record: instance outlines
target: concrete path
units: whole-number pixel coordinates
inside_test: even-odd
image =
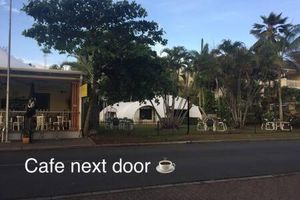
[[[298,200],[300,196],[299,184],[300,185],[300,173],[294,173],[285,175],[273,176],[254,177],[248,178],[230,179],[215,181],[206,181],[198,183],[192,183],[143,188],[138,188],[133,190],[106,192],[90,194],[83,194],[70,197],[65,196],[61,197],[57,197],[57,199],[76,200],[132,200],[188,200],[267,200]]]

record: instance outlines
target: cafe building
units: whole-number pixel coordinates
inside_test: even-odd
[[[12,66],[10,72],[10,88],[9,111],[9,140],[17,140],[21,139],[21,132],[24,127],[24,116],[29,97],[33,95],[36,99],[36,114],[34,117],[34,130],[35,128],[34,138],[39,139],[64,138],[76,138],[81,137],[81,106],[80,87],[83,75],[80,71],[42,69],[16,64],[12,62]],[[0,64],[0,126],[5,126],[6,91],[7,67]]]

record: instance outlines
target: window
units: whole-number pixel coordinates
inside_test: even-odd
[[[117,117],[116,112],[111,112],[109,111],[105,113],[105,119],[112,119],[116,117],[116,115]]]
[[[50,106],[50,94],[46,93],[37,93],[35,94],[37,101],[37,109],[44,110],[49,110]]]
[[[153,109],[150,107],[143,107],[145,108],[140,108],[140,120],[152,120],[152,113]]]

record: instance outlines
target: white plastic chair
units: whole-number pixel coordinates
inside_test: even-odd
[[[39,116],[37,116],[36,130],[42,130],[40,131],[48,130],[48,123],[46,123],[45,116],[43,115]]]
[[[277,127],[275,123],[276,122],[266,122],[265,125],[265,130],[268,130],[273,131],[277,129]]]
[[[199,121],[197,125],[197,131],[206,131],[207,129],[207,124],[205,122],[201,121]]]
[[[17,121],[13,122],[12,128],[14,131],[16,126],[17,127],[17,131],[20,131],[20,127],[24,127],[24,116],[16,116],[16,120]]]
[[[282,122],[280,123],[279,124],[280,130],[283,131],[292,131],[292,127],[290,122]]]
[[[227,131],[227,127],[226,123],[222,122],[218,122],[217,127],[217,131],[222,132],[223,132]]]
[[[57,129],[58,130],[62,130],[60,129],[64,130],[63,121],[63,116],[57,116],[57,120],[58,121],[54,122],[53,121],[54,131],[56,127]]]
[[[4,116],[0,115],[0,127],[3,127],[4,126],[4,122],[3,117]]]

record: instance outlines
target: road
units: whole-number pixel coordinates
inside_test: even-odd
[[[0,199],[12,199],[42,197],[97,191],[102,191],[145,186],[218,179],[286,173],[300,171],[300,141],[261,141],[259,142],[227,142],[209,143],[143,146],[119,147],[100,147],[47,150],[0,152]],[[39,161],[48,161],[53,158],[64,163],[65,168],[63,173],[42,174],[38,173],[31,174],[26,172],[25,167],[25,161],[31,157]],[[122,158],[124,162],[129,161],[134,163],[138,161],[143,162],[151,162],[148,173],[124,173],[114,174],[110,166],[115,162]],[[70,166],[72,162],[99,162],[105,159],[107,163],[106,169],[107,173],[103,173],[103,168],[101,173],[71,173]],[[158,161],[166,157],[176,163],[176,170],[170,174],[158,174],[155,169]],[[28,168],[33,169],[37,166],[33,163],[30,163]]]

